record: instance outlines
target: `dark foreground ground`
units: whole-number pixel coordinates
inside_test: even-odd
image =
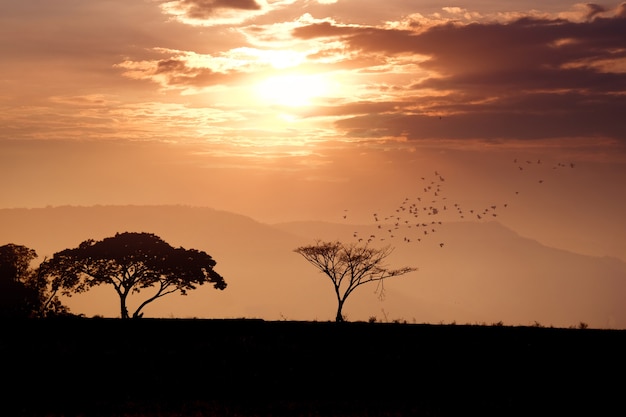
[[[4,322],[0,350],[2,358],[2,416],[289,416],[518,416],[563,415],[626,416],[626,331],[527,327],[307,322],[244,320],[157,320],[73,319],[45,321]]]

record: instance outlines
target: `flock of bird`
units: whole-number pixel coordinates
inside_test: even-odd
[[[445,193],[446,178],[439,171],[435,171],[433,176],[419,178],[416,195],[404,198],[393,211],[384,213],[375,211],[371,214],[374,225],[373,231],[365,233],[354,230],[352,237],[358,242],[368,244],[375,242],[386,244],[390,242],[419,243],[433,239],[442,224],[449,219],[483,221],[496,218],[510,206],[508,202],[495,204],[491,203],[483,207],[466,208],[457,202],[452,202]],[[544,164],[541,159],[534,161],[513,159],[517,171],[524,172],[531,171],[538,166]],[[574,163],[559,163],[550,166],[553,170],[565,168],[574,168]],[[349,210],[345,209],[342,216],[344,220],[349,220]],[[443,241],[437,239],[437,245],[442,248],[446,245]],[[538,184],[544,184],[544,179],[539,177]],[[516,189],[515,196],[520,193]]]

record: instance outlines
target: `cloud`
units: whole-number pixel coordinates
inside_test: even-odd
[[[190,52],[179,51],[157,48],[156,50],[167,57],[159,59],[138,61],[127,60],[117,64],[115,66],[124,70],[123,75],[136,80],[148,80],[160,85],[165,89],[180,89],[187,90],[196,88],[199,92],[202,88],[220,85],[226,85],[234,83],[244,75],[244,71],[236,71],[237,66],[232,63],[230,59],[217,56],[198,54]],[[239,64],[240,69],[246,69]]]
[[[612,9],[593,3],[581,4],[564,13],[533,12],[496,12],[458,7],[410,8],[401,0],[372,17],[380,7],[378,2],[269,0],[189,0],[138,2],[112,1],[105,4],[64,0],[53,6],[31,0],[11,4],[0,18],[0,33],[13,40],[3,52],[1,119],[5,132],[35,136],[70,134],[71,124],[77,122],[72,138],[94,125],[93,136],[113,133],[109,121],[140,120],[141,130],[152,134],[152,128],[144,128],[144,115],[120,117],[140,102],[163,115],[168,108],[177,119],[189,103],[197,108],[220,109],[217,120],[236,120],[242,137],[256,129],[274,133],[288,129],[270,111],[284,111],[304,123],[323,122],[323,137],[338,136],[363,139],[396,138],[427,140],[434,138],[533,138],[578,135],[626,138],[620,112],[626,105],[626,53],[623,30],[626,25],[626,2]],[[264,79],[290,73],[316,73],[335,81],[331,90],[316,98],[316,106],[278,110],[256,100],[253,87]],[[56,128],[50,128],[54,116],[62,120]],[[167,101],[183,108],[164,106]],[[144,103],[154,99],[154,109]],[[202,111],[188,113],[201,118]],[[261,114],[267,118],[261,127]]]
[[[196,26],[208,26],[232,24],[238,24],[270,12],[292,4],[296,0],[176,0],[163,3],[161,7],[164,13],[171,15],[181,22]]]
[[[366,88],[349,96],[339,97],[313,108],[291,110],[291,114],[303,118],[323,117],[336,119],[335,127],[350,137],[402,137],[415,140],[438,138],[465,139],[535,139],[571,136],[626,137],[626,129],[618,122],[620,109],[626,107],[626,51],[623,47],[623,5],[613,10],[590,4],[579,8],[576,19],[530,15],[477,21],[478,15],[456,7],[444,8],[446,13],[466,19],[405,20],[403,24],[375,26],[339,23],[331,19],[318,19],[306,14],[288,22],[246,26],[239,29],[254,47],[240,47],[212,55],[183,51],[159,49],[164,58],[141,61],[128,60],[119,64],[127,77],[154,81],[166,89],[180,89],[188,93],[219,85],[232,85],[250,75],[257,75],[271,68],[312,66],[321,71],[343,71],[361,77]],[[221,8],[223,2],[183,2],[194,7]],[[249,3],[232,4],[233,9],[255,8]],[[290,57],[278,53],[285,44],[293,52]]]
[[[208,19],[226,10],[233,10],[256,11],[261,10],[261,6],[254,0],[179,0],[167,3],[173,8],[183,10],[184,10],[187,17],[194,19]]]
[[[585,14],[586,19],[591,19],[596,16],[606,11],[606,8],[600,5],[591,3],[587,3],[585,6],[587,7],[588,11],[586,15]]]
[[[344,130],[354,137],[366,135],[377,137],[395,136],[411,139],[479,139],[483,140],[530,139],[593,137],[602,138],[606,137],[625,138],[626,128],[615,120],[619,120],[619,109],[625,107],[622,99],[606,100],[597,106],[592,99],[587,103],[581,103],[580,97],[575,94],[566,94],[561,96],[545,95],[523,97],[519,100],[509,99],[480,104],[456,103],[457,114],[439,117],[434,114],[401,112],[373,113],[343,119],[335,123],[338,128]],[[451,107],[452,103],[446,103],[446,108]]]
[[[596,136],[626,137],[626,127],[616,122],[626,104],[626,54],[623,31],[626,21],[622,15],[623,5],[608,17],[601,16],[606,9],[588,4],[586,19],[582,21],[526,17],[507,22],[448,23],[427,27],[417,26],[412,29],[344,26],[327,21],[294,29],[293,35],[305,39],[323,38],[342,41],[346,48],[360,56],[384,57],[390,68],[395,61],[396,69],[409,64],[412,56],[418,67],[431,73],[410,84],[410,91],[400,84],[388,91],[398,92],[392,108],[385,113],[375,112],[363,114],[337,122],[336,126],[352,135],[403,135],[413,139],[438,137],[461,138],[522,138],[529,139],[583,135]],[[445,115],[443,123],[438,119]]]

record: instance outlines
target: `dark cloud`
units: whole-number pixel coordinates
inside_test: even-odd
[[[588,3],[584,6],[586,6],[588,11],[586,15],[584,16],[588,19],[591,19],[601,13],[605,12],[606,8],[600,5],[591,3]]]
[[[488,71],[495,68],[532,68],[540,66],[556,66],[586,58],[617,58],[615,48],[623,48],[626,40],[625,18],[600,18],[591,22],[577,23],[560,20],[542,20],[526,18],[506,24],[497,23],[485,24],[476,23],[462,26],[449,24],[434,27],[420,33],[406,30],[390,30],[371,28],[334,28],[326,24],[310,26],[293,32],[295,36],[312,37],[332,36],[343,37],[352,49],[370,53],[427,55],[432,58],[425,64],[428,68],[444,72],[465,71]]]
[[[438,78],[430,78],[412,85],[411,88],[418,89],[428,88],[453,90],[477,97],[491,95],[498,95],[521,94],[525,92],[532,93],[532,90],[542,92],[552,89],[556,94],[560,90],[574,90],[583,95],[592,93],[599,94],[617,94],[621,91],[626,91],[626,78],[625,74],[601,72],[591,68],[582,67],[569,69],[551,68],[511,69],[498,71],[458,73],[448,77]]]
[[[626,125],[620,122],[626,103],[626,99],[619,96],[584,96],[575,92],[557,95],[548,93],[531,95],[515,95],[492,102],[477,104],[459,97],[455,102],[447,101],[439,108],[444,111],[455,111],[451,114],[440,116],[436,114],[418,114],[407,111],[393,111],[399,107],[398,103],[388,106],[389,111],[385,113],[373,112],[337,121],[336,126],[352,136],[359,136],[363,135],[384,137],[395,136],[404,136],[410,139],[483,139],[488,140],[511,139],[536,139],[578,137],[603,137],[626,138]],[[411,106],[420,105],[420,100],[411,101]],[[439,106],[433,105],[431,110],[437,110]]]
[[[323,37],[331,37],[355,35],[362,35],[371,30],[366,28],[346,27],[336,26],[328,22],[322,22],[295,28],[292,32],[292,35],[297,38],[305,39],[309,39]],[[389,31],[383,31],[384,33]]]
[[[626,126],[618,121],[626,106],[626,71],[611,69],[608,63],[626,60],[626,19],[620,13],[611,18],[598,16],[606,9],[589,3],[586,22],[575,22],[559,19],[524,18],[507,23],[446,24],[419,31],[371,28],[337,27],[329,23],[311,25],[294,31],[294,35],[302,38],[325,37],[342,38],[351,50],[360,52],[361,56],[373,55],[396,56],[428,56],[427,60],[418,64],[437,75],[409,86],[414,92],[404,105],[383,114],[374,112],[340,121],[336,125],[352,134],[402,135],[412,138],[522,138],[526,139],[575,136],[608,136],[626,138]],[[424,96],[426,89],[448,92],[443,96]],[[421,114],[411,114],[417,106]]]
[[[185,73],[191,72],[188,70],[184,61],[176,59],[166,59],[158,62],[157,67],[154,74],[163,74],[178,73],[182,72]]]
[[[392,114],[397,112],[405,107],[407,103],[400,101],[380,101],[376,102],[370,101],[360,101],[343,104],[338,106],[314,106],[311,108],[306,108],[299,110],[292,109],[291,112],[302,117],[308,117],[349,116],[371,114],[384,114],[388,113]]]
[[[229,84],[240,79],[244,75],[236,72],[227,73],[214,71],[208,68],[196,67],[190,67],[183,59],[170,58],[161,60],[156,63],[156,69],[150,74],[146,74],[146,77],[152,77],[152,75],[166,76],[166,83],[169,86],[184,87],[203,87],[221,84]]]
[[[209,18],[215,15],[216,11],[222,11],[226,9],[250,11],[260,10],[261,8],[255,0],[180,0],[178,3],[185,9],[188,17],[196,19],[204,19]]]

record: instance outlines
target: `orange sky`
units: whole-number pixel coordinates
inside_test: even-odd
[[[510,210],[498,220],[522,234],[554,246],[594,255],[611,255],[626,260],[626,221],[622,213],[626,198],[626,3],[582,4],[566,1],[472,1],[462,5],[437,1],[373,0],[182,0],[166,1],[0,0],[0,174],[3,179],[0,208],[106,204],[184,204],[230,210],[267,222],[307,219],[369,223],[374,212],[389,212],[422,190],[422,178],[444,176],[447,201],[476,208],[507,203]]]

